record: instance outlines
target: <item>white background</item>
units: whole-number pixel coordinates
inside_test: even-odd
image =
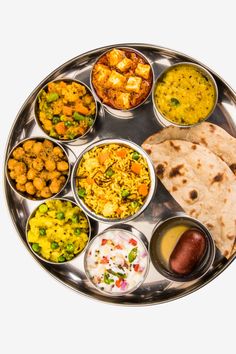
[[[135,308],[117,307],[96,302],[81,296],[60,284],[40,268],[22,245],[11,222],[4,200],[4,192],[1,184],[1,241],[0,245],[1,273],[0,349],[2,354],[15,353],[63,353],[67,352],[104,353],[189,353],[235,353],[235,326],[231,320],[235,319],[236,277],[236,266],[235,262],[221,275],[207,286],[193,294],[178,301],[158,306]],[[88,50],[107,44],[126,42],[145,42],[168,47],[185,53],[203,62],[217,72],[235,89],[236,85],[235,65],[236,61],[235,40],[235,12],[232,1],[163,1],[138,0],[96,1],[14,1],[8,1],[1,4],[0,14],[1,52],[1,85],[0,143],[1,171],[3,167],[3,152],[11,125],[21,105],[30,93],[42,79],[58,66],[69,59]]]

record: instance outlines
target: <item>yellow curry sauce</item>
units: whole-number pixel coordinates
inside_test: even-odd
[[[176,124],[185,125],[190,125],[195,124],[205,119],[213,109],[215,103],[216,95],[215,88],[212,81],[206,76],[200,70],[193,66],[186,64],[171,67],[157,83],[155,91],[155,104],[162,115],[168,120]]]

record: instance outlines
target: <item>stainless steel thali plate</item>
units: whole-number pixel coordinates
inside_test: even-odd
[[[53,265],[45,262],[35,257],[29,248],[25,236],[25,227],[28,217],[40,202],[23,199],[10,188],[5,177],[5,191],[8,208],[17,231],[24,245],[36,260],[46,271],[64,284],[81,294],[105,302],[123,305],[136,306],[156,304],[174,300],[191,293],[205,285],[221,273],[234,259],[236,255],[227,260],[218,254],[210,271],[203,278],[187,283],[180,283],[169,281],[157,272],[151,263],[147,278],[142,286],[134,292],[120,297],[114,297],[103,295],[94,288],[87,279],[83,267],[83,255],[68,264]],[[78,56],[62,65],[45,78],[29,96],[22,107],[16,118],[9,136],[6,152],[6,158],[13,147],[20,141],[28,137],[39,136],[46,137],[35,123],[34,114],[34,103],[38,92],[46,83],[52,80],[67,78],[80,80],[90,86],[90,73],[93,64],[102,53],[110,48],[120,46],[133,48],[144,54],[149,60],[153,67],[155,78],[167,67],[180,61],[197,63],[209,70],[215,79],[219,90],[219,96],[216,108],[209,120],[221,126],[232,135],[236,137],[236,94],[222,78],[201,63],[186,55],[172,50],[152,45],[126,43],[99,48]],[[140,145],[149,136],[161,128],[154,115],[151,97],[149,96],[148,100],[141,106],[118,117],[107,111],[100,105],[97,119],[92,132],[82,139],[71,144],[62,143],[68,153],[71,164],[75,162],[77,156],[90,144],[98,140],[106,138],[121,138],[130,140]],[[153,229],[160,218],[182,213],[183,211],[162,185],[158,182],[158,187],[152,201],[143,213],[128,224],[141,231],[149,242]],[[91,221],[92,227],[92,237],[112,225]],[[57,197],[61,196],[74,199],[70,186],[69,186]]]

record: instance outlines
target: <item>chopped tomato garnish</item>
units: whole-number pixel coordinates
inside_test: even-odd
[[[123,282],[123,281],[120,277],[118,280],[117,279],[115,283],[118,288],[120,288]]]
[[[107,243],[107,239],[102,239],[101,245],[105,245]]]
[[[118,244],[114,247],[117,249],[118,249],[122,250],[124,248],[119,244]]]
[[[133,245],[134,246],[138,245],[137,244],[137,241],[135,239],[131,238],[129,241],[129,243]]]
[[[107,257],[105,256],[103,256],[102,260],[100,262],[101,264],[105,264],[109,263],[109,261]]]
[[[137,272],[138,272],[139,268],[139,264],[135,264],[134,267],[134,271]]]

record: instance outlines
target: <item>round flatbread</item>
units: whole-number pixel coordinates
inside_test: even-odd
[[[159,144],[151,144],[148,148],[148,152],[155,166],[157,175],[167,189],[187,214],[198,219],[209,229],[218,248],[225,257],[229,258],[232,253],[236,237],[236,177],[224,161],[205,147],[191,142],[180,140],[168,140]]]

